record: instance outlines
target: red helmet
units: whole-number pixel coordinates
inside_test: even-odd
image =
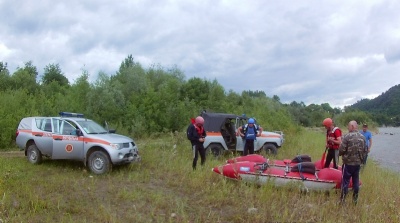
[[[331,127],[333,124],[333,120],[331,118],[327,118],[323,120],[322,124],[326,127]]]
[[[196,124],[200,124],[203,125],[204,124],[204,120],[203,117],[199,116],[197,118],[196,116],[195,122]]]

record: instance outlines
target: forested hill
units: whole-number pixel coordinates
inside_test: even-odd
[[[388,90],[377,97],[373,99],[364,99],[357,102],[348,108],[358,109],[372,114],[375,118],[378,123],[389,125],[393,124],[398,125],[400,122],[400,84],[392,87]]]

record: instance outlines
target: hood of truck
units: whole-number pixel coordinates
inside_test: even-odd
[[[271,137],[281,138],[285,137],[283,135],[283,133],[272,132],[268,131],[262,131],[262,136]]]
[[[102,140],[106,141],[110,143],[126,143],[133,142],[133,139],[129,138],[129,137],[117,134],[112,134],[109,133],[105,134],[87,134],[86,137],[88,138]]]

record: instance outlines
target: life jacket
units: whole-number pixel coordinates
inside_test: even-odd
[[[199,136],[202,136],[204,132],[204,127],[203,126],[199,127],[195,124],[194,125],[194,126]]]
[[[339,130],[341,136],[341,131],[339,127],[334,127],[331,131],[327,131],[327,132],[326,136],[328,140],[328,137],[334,137],[335,139],[335,141],[338,137],[335,134],[336,130]],[[328,143],[328,147],[331,149],[338,149],[340,145],[339,144],[335,144],[331,142],[332,143]]]
[[[191,123],[195,128],[199,136],[202,136],[204,132],[204,128],[203,126],[199,127],[195,124],[195,119],[193,118],[191,118]],[[191,125],[189,125],[187,129],[187,137],[190,141],[189,134],[189,130]]]
[[[245,124],[243,129],[243,133],[244,135],[243,139],[246,139],[247,137],[248,124]],[[254,134],[254,139],[256,139],[259,129],[258,125],[254,124],[254,132],[255,136]]]

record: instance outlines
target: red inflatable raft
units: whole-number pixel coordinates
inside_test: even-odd
[[[213,168],[213,172],[220,174],[228,178],[255,183],[261,185],[269,182],[277,186],[281,186],[291,184],[298,184],[302,188],[308,190],[316,190],[325,191],[335,189],[340,189],[341,185],[342,173],[340,169],[339,170],[332,168],[320,168],[320,160],[315,162],[311,162],[311,158],[302,157],[300,162],[296,162],[298,157],[291,160],[289,159],[281,161],[280,160],[270,161],[261,155],[253,154],[251,155],[238,157],[228,160],[226,164]]]

